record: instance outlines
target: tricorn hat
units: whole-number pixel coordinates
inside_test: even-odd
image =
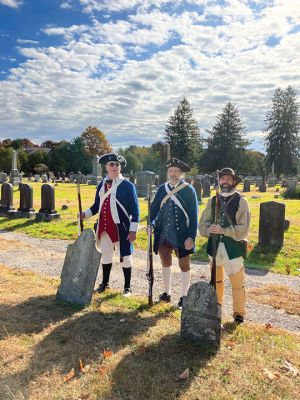
[[[242,183],[242,178],[240,176],[236,175],[233,169],[229,168],[224,168],[219,171],[218,172],[219,178],[225,175],[227,175],[232,176],[235,182],[235,184],[234,186],[238,185],[241,181]]]
[[[110,162],[119,162],[124,168],[127,164],[126,159],[122,156],[115,153],[107,153],[109,154],[105,154],[99,158],[99,163],[105,165]]]
[[[171,167],[175,167],[179,168],[182,172],[187,172],[191,171],[191,168],[186,164],[180,160],[174,157],[172,157],[167,161],[166,166],[167,168]]]

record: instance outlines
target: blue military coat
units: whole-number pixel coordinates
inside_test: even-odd
[[[138,199],[135,187],[132,183],[120,176],[120,177],[114,180],[112,184],[115,187],[110,196],[110,206],[113,219],[116,224],[118,229],[120,249],[120,256],[122,257],[130,255],[133,253],[133,246],[127,239],[129,231],[137,231],[137,228],[139,220],[139,206]],[[94,204],[86,211],[87,217],[89,217],[98,213],[100,215],[102,203],[104,192],[103,187],[104,183],[107,178],[106,178],[100,182],[97,188]],[[97,231],[96,234],[96,246],[98,250],[100,249]]]
[[[187,238],[191,238],[195,241],[197,232],[198,210],[198,199],[194,188],[189,184],[173,195],[175,198],[170,198],[160,207],[163,199],[167,194],[167,189],[172,191],[171,184],[167,183],[160,186],[151,205],[150,212],[150,219],[152,224],[154,224],[154,250],[157,255],[158,251],[158,247],[165,239],[171,244],[173,248],[178,248],[179,256],[181,258],[194,252],[194,248],[190,250],[185,250],[184,243]],[[179,185],[185,181],[180,180]]]

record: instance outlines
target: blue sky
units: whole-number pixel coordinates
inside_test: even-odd
[[[27,137],[38,143],[48,139],[56,140],[71,139],[79,135],[89,125],[96,125],[103,131],[115,148],[132,144],[147,145],[163,138],[165,123],[183,97],[188,97],[202,133],[211,127],[226,102],[230,101],[238,107],[249,138],[253,140],[252,147],[263,151],[263,137],[264,119],[275,89],[292,85],[299,94],[300,70],[300,0],[172,0],[0,0],[0,140],[7,138]]]

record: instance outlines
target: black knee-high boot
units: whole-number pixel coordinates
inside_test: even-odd
[[[127,268],[124,268],[123,266],[124,279],[125,283],[124,284],[124,289],[130,289],[131,281],[131,267]]]
[[[103,272],[102,282],[97,290],[100,293],[105,291],[105,289],[109,287],[109,282],[110,274],[112,266],[112,263],[108,264],[102,264],[102,268]]]

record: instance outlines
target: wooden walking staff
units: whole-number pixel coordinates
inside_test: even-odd
[[[83,230],[83,222],[81,218],[82,210],[81,196],[80,191],[80,184],[81,183],[77,182],[77,191],[78,199],[79,213],[79,217],[78,236],[80,236],[80,235]]]
[[[216,270],[217,266],[216,263],[217,247],[217,242],[219,239],[219,234],[212,234],[212,244],[213,258],[212,262],[211,279],[210,283],[214,288],[216,291]],[[219,172],[217,169],[217,179],[215,183],[216,195],[216,199],[214,215],[214,223],[215,225],[219,224],[220,214],[220,206],[219,191],[220,193],[219,186]]]

